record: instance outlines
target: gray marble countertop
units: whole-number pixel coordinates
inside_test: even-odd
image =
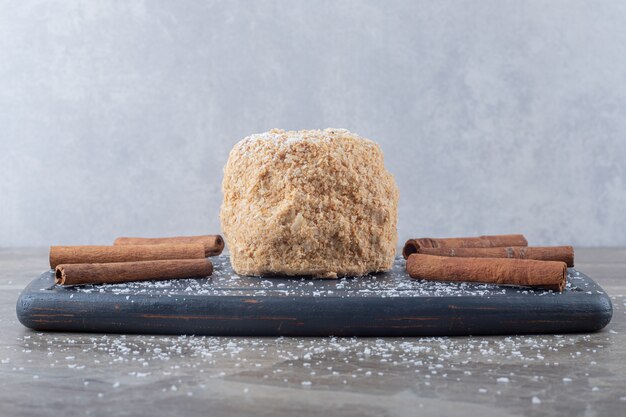
[[[382,416],[432,415],[533,416],[561,415],[576,416],[625,416],[626,410],[626,249],[577,249],[576,267],[600,283],[611,297],[614,309],[613,321],[602,331],[595,334],[433,338],[262,338],[38,333],[23,327],[16,319],[15,303],[21,290],[47,266],[47,249],[0,248],[0,394],[1,414],[21,416],[230,415],[281,416],[285,415]]]

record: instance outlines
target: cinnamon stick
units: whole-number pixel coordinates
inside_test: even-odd
[[[205,247],[200,244],[188,244],[186,245],[138,245],[116,246],[51,246],[49,259],[51,268],[55,268],[58,264],[110,263],[111,262],[128,262],[158,260],[181,259],[194,259],[205,258]]]
[[[55,270],[55,285],[78,285],[112,283],[120,283],[134,281],[159,280],[201,277],[210,276],[213,270],[212,263],[207,259],[164,260],[133,262],[105,263],[63,264],[58,265]]]
[[[572,246],[534,247],[508,246],[510,247],[484,248],[418,248],[417,253],[429,255],[456,257],[495,258],[507,258],[528,259],[546,261],[558,261],[565,262],[569,268],[574,266],[574,251]]]
[[[203,235],[201,236],[181,236],[177,237],[155,238],[123,237],[119,237],[114,241],[114,245],[152,245],[175,244],[200,244],[204,245],[205,251],[205,256],[216,256],[222,253],[224,246],[224,239],[219,235]]]
[[[513,234],[509,235],[488,235],[476,237],[444,238],[423,238],[409,239],[405,244],[403,251],[403,255],[406,260],[411,253],[417,253],[419,248],[441,248],[462,247],[466,248],[470,247],[477,248],[502,247],[513,246],[528,246],[528,242],[524,236],[520,234]]]
[[[462,281],[524,286],[539,287],[556,291],[563,291],[566,283],[567,267],[564,262],[550,261],[542,261],[522,259],[476,258],[460,258],[418,254],[411,254],[406,264],[407,271],[412,278],[449,282]]]

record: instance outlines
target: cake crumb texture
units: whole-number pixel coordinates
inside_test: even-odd
[[[356,276],[390,269],[393,263],[397,239],[397,209],[399,193],[393,177],[384,167],[383,153],[376,143],[343,129],[287,131],[275,129],[268,132],[248,136],[233,147],[224,170],[222,189],[224,197],[220,215],[222,228],[231,256],[231,263],[237,273],[248,275],[269,275],[273,274],[302,275],[321,277]]]

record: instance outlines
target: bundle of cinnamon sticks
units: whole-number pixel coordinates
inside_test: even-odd
[[[407,261],[406,265],[407,271],[412,278],[443,281],[465,281],[537,287],[562,292],[566,285],[567,267],[574,267],[574,254],[572,246],[529,247],[526,238],[522,235],[505,235],[453,238],[421,238],[408,240],[403,249],[403,256]]]
[[[224,247],[224,239],[218,235],[204,235],[200,236],[161,238],[130,238],[124,237],[116,239],[112,246],[50,246],[50,267],[55,270],[55,283],[59,285],[77,285],[184,278],[211,276],[214,267],[207,257],[219,255]]]

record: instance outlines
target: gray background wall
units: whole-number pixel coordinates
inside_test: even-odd
[[[217,231],[222,169],[231,146],[245,135],[278,127],[290,129],[344,127],[381,143],[388,167],[395,174],[401,193],[399,233],[401,241],[410,236],[522,232],[535,244],[626,245],[626,2],[620,1],[289,1],[220,2],[210,1],[0,1],[0,245],[106,244],[119,235],[197,234]]]

